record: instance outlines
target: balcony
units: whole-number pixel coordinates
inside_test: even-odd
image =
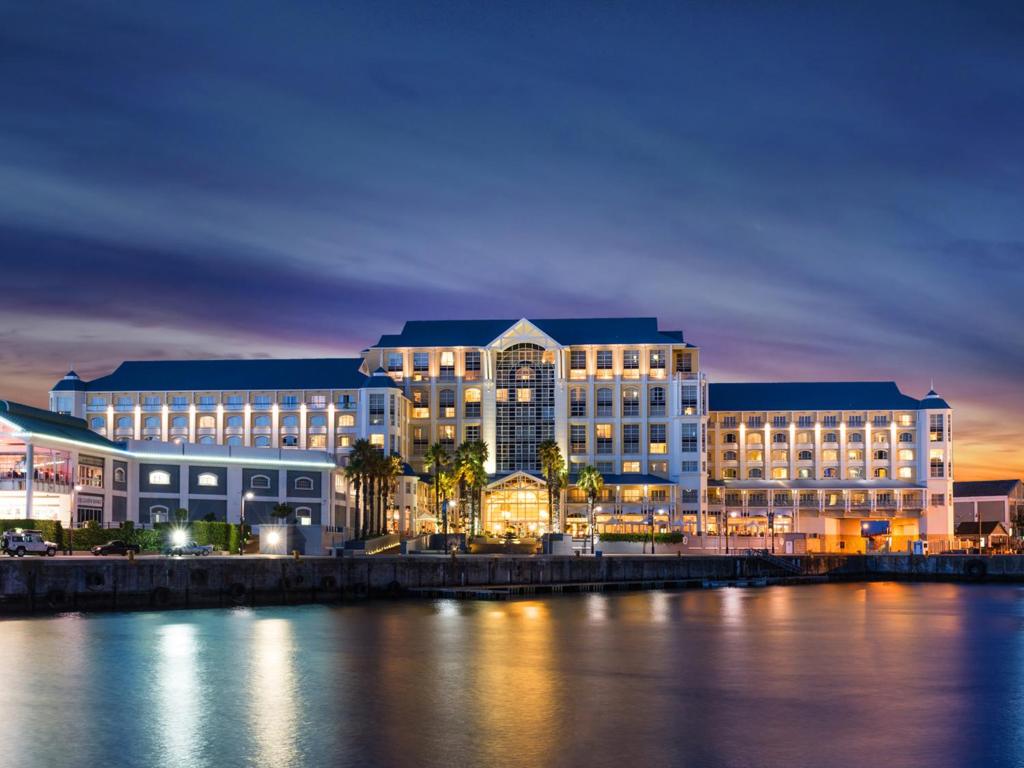
[[[163,407],[163,403],[145,403],[141,405],[141,410],[145,412],[157,412],[161,411]]]
[[[119,403],[114,406],[114,410],[118,412],[130,412],[134,410],[134,403]]]
[[[227,411],[240,411],[244,410],[245,406],[245,402],[226,402],[223,407]]]
[[[273,405],[271,401],[267,400],[257,400],[253,402],[252,407],[253,410],[271,410]]]
[[[173,401],[169,406],[169,410],[176,411],[188,411],[190,407],[190,403],[186,401]]]

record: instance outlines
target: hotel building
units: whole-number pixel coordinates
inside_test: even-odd
[[[84,419],[90,431],[109,439],[281,451],[323,451],[341,466],[354,440],[363,436],[386,453],[399,453],[410,465],[397,497],[401,530],[416,531],[430,514],[418,478],[428,446],[438,441],[452,451],[463,440],[482,440],[489,448],[482,520],[484,530],[542,533],[553,527],[581,536],[588,531],[585,498],[573,484],[580,467],[593,463],[606,478],[596,515],[598,530],[631,530],[653,519],[658,528],[703,535],[723,529],[726,519],[733,535],[755,535],[771,522],[778,531],[807,533],[808,549],[864,549],[863,521],[885,532],[891,545],[923,536],[940,547],[952,534],[951,410],[934,392],[920,401],[900,393],[894,383],[772,384],[708,384],[701,368],[701,350],[676,331],[659,329],[656,318],[524,319],[517,320],[409,321],[400,333],[384,335],[357,358],[289,360],[126,361],[109,375],[87,382],[70,372],[50,391],[50,409]],[[548,521],[546,488],[536,451],[544,440],[556,440],[567,460],[570,482],[559,519]],[[352,496],[339,471],[336,475],[335,524],[352,525]]]

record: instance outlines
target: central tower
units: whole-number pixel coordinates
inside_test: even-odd
[[[538,447],[545,441],[555,439],[555,403],[556,357],[554,352],[533,343],[515,343],[495,354],[496,461],[497,472],[539,471]]]

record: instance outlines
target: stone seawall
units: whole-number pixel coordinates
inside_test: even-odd
[[[216,557],[191,560],[159,558],[119,559],[33,559],[0,561],[0,613],[195,607],[332,602],[372,596],[396,596],[465,587],[500,588],[524,586],[540,591],[562,591],[564,584],[632,588],[699,586],[709,583],[756,583],[819,580],[879,580],[1024,581],[1024,556],[791,556],[775,558],[724,556],[488,557],[381,556],[350,558]]]

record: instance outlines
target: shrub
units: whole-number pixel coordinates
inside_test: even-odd
[[[42,534],[44,539],[56,543],[59,547],[63,547],[63,529],[62,524],[58,521],[34,519],[0,519],[0,532],[16,528],[32,529],[39,530]]]
[[[651,538],[649,531],[648,533],[600,533],[599,537],[601,541],[610,542],[649,542]],[[684,534],[680,532],[672,532],[668,533],[655,533],[655,543],[673,544],[682,542]]]

